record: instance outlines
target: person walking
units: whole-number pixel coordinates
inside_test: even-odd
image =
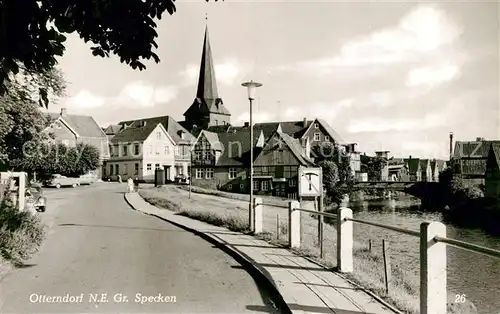
[[[130,176],[127,181],[128,187],[128,192],[130,193],[134,191],[134,183],[132,178]]]

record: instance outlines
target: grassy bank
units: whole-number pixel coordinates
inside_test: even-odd
[[[159,189],[142,189],[139,193],[147,201],[154,205],[177,212],[182,215],[218,226],[222,226],[234,231],[248,233],[248,195],[236,194],[193,187],[190,199],[186,187],[166,186]],[[409,274],[396,266],[392,266],[392,280],[389,293],[385,292],[383,261],[381,255],[369,251],[366,244],[354,242],[354,273],[347,275],[348,278],[376,294],[405,313],[419,313],[419,275]],[[294,252],[310,258],[333,270],[336,265],[336,229],[331,225],[325,225],[324,232],[324,239],[325,254],[324,259],[319,259],[319,248],[317,236],[317,220],[309,214],[302,212],[302,247]],[[255,236],[279,246],[286,246],[288,230],[287,213],[285,209],[270,206],[266,206],[264,210],[264,233]],[[473,305],[460,305],[460,308],[451,308],[451,303],[449,313],[458,314],[470,314],[475,313]],[[283,205],[287,204],[287,200],[279,198],[263,196],[264,202],[268,204]]]
[[[37,215],[27,211],[19,211],[6,197],[0,204],[0,267],[4,268],[8,268],[10,264],[17,266],[22,265],[24,261],[32,257],[39,249],[46,235],[45,227],[41,220]],[[0,270],[0,273],[4,272]]]

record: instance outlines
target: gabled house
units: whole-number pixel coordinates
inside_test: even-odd
[[[157,117],[153,117],[119,122],[119,125],[124,128],[135,123],[136,125],[145,123],[149,125],[154,125],[161,124],[175,143],[174,154],[175,164],[173,169],[174,173],[174,181],[181,181],[185,182],[190,172],[191,155],[190,150],[196,139],[196,138],[170,116],[159,116]]]
[[[357,143],[350,143],[346,145],[346,153],[349,163],[352,174],[354,178],[360,177],[359,176],[360,171],[361,173],[361,153],[356,149]]]
[[[432,177],[434,182],[439,182],[439,175],[443,170],[447,168],[447,162],[443,160],[433,159],[430,162],[432,173]]]
[[[475,185],[485,184],[485,179],[486,165],[491,144],[500,143],[500,141],[490,141],[479,137],[474,141],[456,141],[452,157],[452,160],[454,173],[462,178],[466,184]]]
[[[98,148],[100,152],[100,157],[101,165],[103,165],[106,160],[110,158],[108,138],[105,133],[97,123],[92,116],[78,115],[68,114],[66,108],[62,108],[60,113],[48,113],[51,123],[49,127],[44,131],[53,135],[54,141],[62,143],[69,146],[74,146],[79,143],[83,143],[90,144]],[[88,175],[94,180],[100,180],[102,176],[102,170],[100,166],[97,170],[91,171]]]
[[[493,198],[500,198],[500,143],[491,143],[489,146],[488,156],[486,165],[485,180],[485,196]]]
[[[433,180],[432,170],[430,160],[428,159],[420,159],[420,165],[421,177],[421,181],[428,182],[432,182]]]
[[[382,173],[387,176],[387,181],[397,181],[401,182],[401,181],[405,182],[409,181],[409,172],[408,165],[403,158],[392,158],[388,160],[388,161]]]
[[[107,163],[107,172],[112,180],[116,179],[119,174],[122,178],[122,180],[126,180],[130,177],[149,182],[153,182],[155,177],[155,169],[161,169],[165,170],[165,177],[166,181],[173,181],[175,172],[174,169],[175,162],[174,153],[176,144],[174,140],[165,129],[161,123],[156,124],[143,122],[134,122],[130,125],[124,128],[111,139],[111,157]]]
[[[215,189],[238,192],[247,192],[249,188],[248,170],[250,166],[250,134],[247,132],[236,131],[229,133],[214,133],[203,130],[199,135],[194,144],[192,152],[193,156],[192,161],[192,184],[198,186]],[[254,144],[254,160],[257,155],[264,145],[264,138],[262,133],[254,133],[253,146]]]
[[[408,167],[408,177],[410,182],[417,182],[422,181],[422,177],[421,164],[419,159],[415,158],[412,158],[411,155],[409,159],[404,159]]]
[[[300,166],[313,167],[315,163],[311,157],[311,147],[308,137],[302,138],[301,140],[294,138],[284,132],[276,131],[267,141],[262,150],[258,155],[254,162],[254,191],[256,194],[271,195],[293,199],[297,199],[298,195],[298,170]]]

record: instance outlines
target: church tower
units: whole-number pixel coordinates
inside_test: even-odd
[[[226,125],[230,124],[230,113],[225,107],[222,100],[219,96],[217,86],[211,50],[208,33],[208,26],[205,31],[202,55],[196,97],[193,103],[184,114],[186,127],[191,130],[196,126],[197,128],[206,129],[211,126],[222,125]]]

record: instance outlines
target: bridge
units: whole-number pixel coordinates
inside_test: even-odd
[[[366,182],[356,182],[354,185],[355,190],[362,190],[375,189],[384,190],[403,191],[403,192],[407,190],[416,184],[423,182],[414,182],[392,181],[368,181]]]

